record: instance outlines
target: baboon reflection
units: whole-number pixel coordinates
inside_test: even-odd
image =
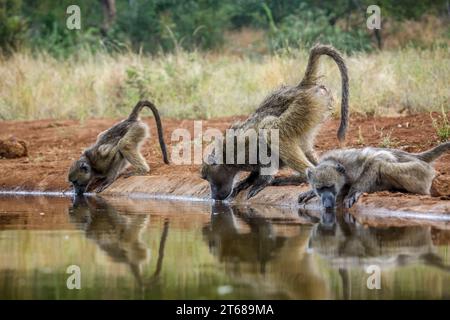
[[[322,222],[314,226],[312,230],[308,248],[329,262],[332,267],[337,269],[342,280],[343,298],[349,300],[351,290],[350,269],[361,268],[370,265],[376,265],[385,270],[394,267],[418,264],[424,264],[449,272],[450,268],[437,253],[436,249],[433,244],[431,233],[431,227],[423,226],[388,227],[370,227],[359,224],[351,215],[338,212],[339,214],[327,213],[327,223]]]
[[[157,279],[161,270],[164,253],[165,244],[168,232],[169,222],[165,221],[161,238],[156,269],[150,281],[144,281],[143,276],[143,269],[145,265],[149,266],[150,254],[150,248],[142,240],[142,233],[148,225],[149,216],[136,214],[132,215],[121,214],[112,206],[103,199],[99,197],[76,197],[69,211],[71,221],[76,224],[78,228],[84,230],[86,237],[92,240],[115,262],[123,263],[128,265],[139,287],[151,284]]]
[[[431,227],[423,226],[388,227],[362,226],[349,214],[331,211],[322,212],[319,216],[316,212],[308,212],[302,209],[298,211],[299,218],[296,222],[283,220],[283,216],[278,213],[277,218],[267,218],[267,211],[263,214],[254,208],[231,207],[221,204],[212,206],[211,223],[203,228],[203,235],[211,251],[225,267],[227,272],[262,290],[271,290],[281,297],[300,299],[309,298],[317,299],[330,298],[337,294],[339,298],[349,298],[352,292],[351,284],[364,283],[365,267],[374,263],[384,270],[409,265],[423,264],[445,271],[450,271],[449,267],[438,253],[431,236]],[[342,290],[337,290],[331,285],[335,278],[337,271]],[[359,293],[363,296],[367,294],[363,287]],[[392,285],[393,278],[385,278]],[[257,276],[264,273],[264,277]]]
[[[275,235],[271,222],[257,215],[253,208],[247,211],[234,207],[232,208],[223,204],[214,204],[212,208],[211,223],[203,228],[203,234],[209,246],[210,251],[218,257],[220,262],[237,262],[239,261],[257,263],[259,266],[259,271],[263,273],[265,272],[266,263],[273,258],[277,250],[282,247],[286,239],[285,237]],[[240,230],[237,219],[240,219],[250,231],[245,233]]]
[[[319,223],[312,228],[311,236],[308,247],[331,262],[335,266],[344,266],[359,265],[363,263],[376,263],[382,265],[393,265],[397,266],[419,261],[439,267],[444,266],[436,262],[441,259],[436,253],[431,236],[431,227],[424,226],[384,227],[376,227],[364,226],[359,223],[349,214],[345,214],[338,212],[333,223],[330,217],[327,224]]]

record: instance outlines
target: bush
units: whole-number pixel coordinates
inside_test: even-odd
[[[368,51],[372,49],[371,40],[369,35],[364,28],[355,28],[349,31],[342,30],[339,26],[330,24],[329,19],[322,10],[318,10],[308,9],[303,6],[299,12],[288,16],[282,20],[278,27],[273,23],[269,34],[269,46],[274,51],[289,48],[309,48],[317,42],[327,44],[331,44],[338,49],[348,53],[356,51]]]
[[[8,54],[18,49],[21,45],[26,37],[26,28],[27,26],[25,21],[20,15],[20,10],[21,2],[14,0],[0,0],[0,48],[2,53]]]

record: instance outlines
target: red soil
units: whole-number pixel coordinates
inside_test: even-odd
[[[28,156],[16,159],[0,159],[0,190],[64,191],[69,189],[66,179],[67,170],[73,160],[77,159],[83,150],[95,141],[97,134],[114,124],[118,120],[102,119],[95,119],[81,123],[73,120],[5,121],[0,122],[0,139],[9,139],[11,136],[27,142]],[[381,141],[389,142],[389,147],[399,148],[411,152],[423,151],[434,146],[438,143],[438,138],[432,125],[429,113],[409,116],[392,118],[388,117],[381,117],[377,118],[352,116],[346,144],[353,147],[372,146],[380,146]],[[162,176],[195,175],[199,172],[198,165],[181,166],[171,165],[165,165],[162,160],[153,119],[148,118],[144,120],[151,125],[151,136],[150,141],[144,144],[143,153],[151,168],[150,175]],[[442,200],[450,196],[450,154],[446,154],[436,161],[435,167],[438,173],[434,186]],[[336,135],[338,120],[330,120],[322,126],[316,142],[316,148],[320,152],[339,147]],[[163,119],[163,125],[165,129],[165,139],[169,146],[169,155],[171,151],[170,146],[176,144],[170,142],[171,133],[177,128],[188,128],[193,136],[193,120],[183,120]],[[203,131],[209,127],[223,130],[239,117],[208,120],[203,122]],[[382,199],[385,194],[379,194]]]

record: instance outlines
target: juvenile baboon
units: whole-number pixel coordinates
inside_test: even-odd
[[[103,180],[95,191],[100,192],[106,188],[125,170],[128,165],[134,166],[134,171],[133,175],[146,174],[149,170],[149,166],[140,151],[141,145],[148,136],[148,126],[139,119],[139,114],[144,107],[150,108],[154,115],[157,128],[159,141],[165,163],[169,164],[165,143],[163,138],[163,134],[161,122],[158,111],[154,104],[148,101],[140,101],[136,105],[128,118],[114,125],[114,126],[98,135],[96,143],[84,151],[80,158],[73,163],[69,171],[68,178],[77,194],[82,194],[88,190],[89,186],[97,181]]]
[[[203,164],[201,172],[202,178],[209,182],[211,190],[211,197],[216,200],[231,199],[241,191],[250,187],[247,198],[252,197],[268,185],[275,185],[298,184],[307,180],[304,174],[305,168],[311,167],[318,162],[314,150],[314,141],[320,124],[325,120],[333,110],[334,100],[329,90],[324,86],[318,84],[319,74],[318,76],[319,59],[320,55],[328,55],[336,62],[339,68],[342,80],[341,121],[337,136],[341,142],[344,139],[349,117],[348,112],[348,75],[345,63],[340,53],[331,46],[317,45],[312,48],[304,77],[298,85],[292,86],[283,86],[266,97],[257,110],[244,122],[234,124],[231,128],[237,131],[239,135],[245,135],[250,129],[257,132],[261,129],[269,130],[274,129],[279,129],[279,167],[287,166],[297,171],[300,175],[285,179],[281,178],[276,179],[271,175],[263,175],[259,172],[263,166],[258,156],[257,164],[235,164],[218,163],[216,154],[210,154],[208,163]],[[249,176],[233,188],[234,177],[241,171],[251,172]],[[223,145],[223,159],[226,159],[226,141]],[[236,146],[234,152],[236,161]]]
[[[323,208],[335,208],[337,196],[344,197],[343,203],[346,208],[350,208],[358,199],[362,193],[368,193],[386,190],[396,190],[419,194],[430,194],[430,189],[436,172],[430,163],[436,159],[443,153],[450,150],[450,141],[439,145],[425,152],[415,154],[393,149],[374,148],[333,150],[323,155],[317,167],[306,169],[306,174],[312,189],[299,195],[299,202],[303,203],[317,196],[319,197]]]

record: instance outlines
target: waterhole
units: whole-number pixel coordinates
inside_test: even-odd
[[[440,223],[410,222],[400,219],[354,217],[349,214],[312,212],[264,206],[257,207],[237,206],[181,201],[139,200],[92,197],[74,199],[62,197],[26,196],[1,196],[0,201],[0,299],[422,299],[450,299],[450,227],[446,221]]]

